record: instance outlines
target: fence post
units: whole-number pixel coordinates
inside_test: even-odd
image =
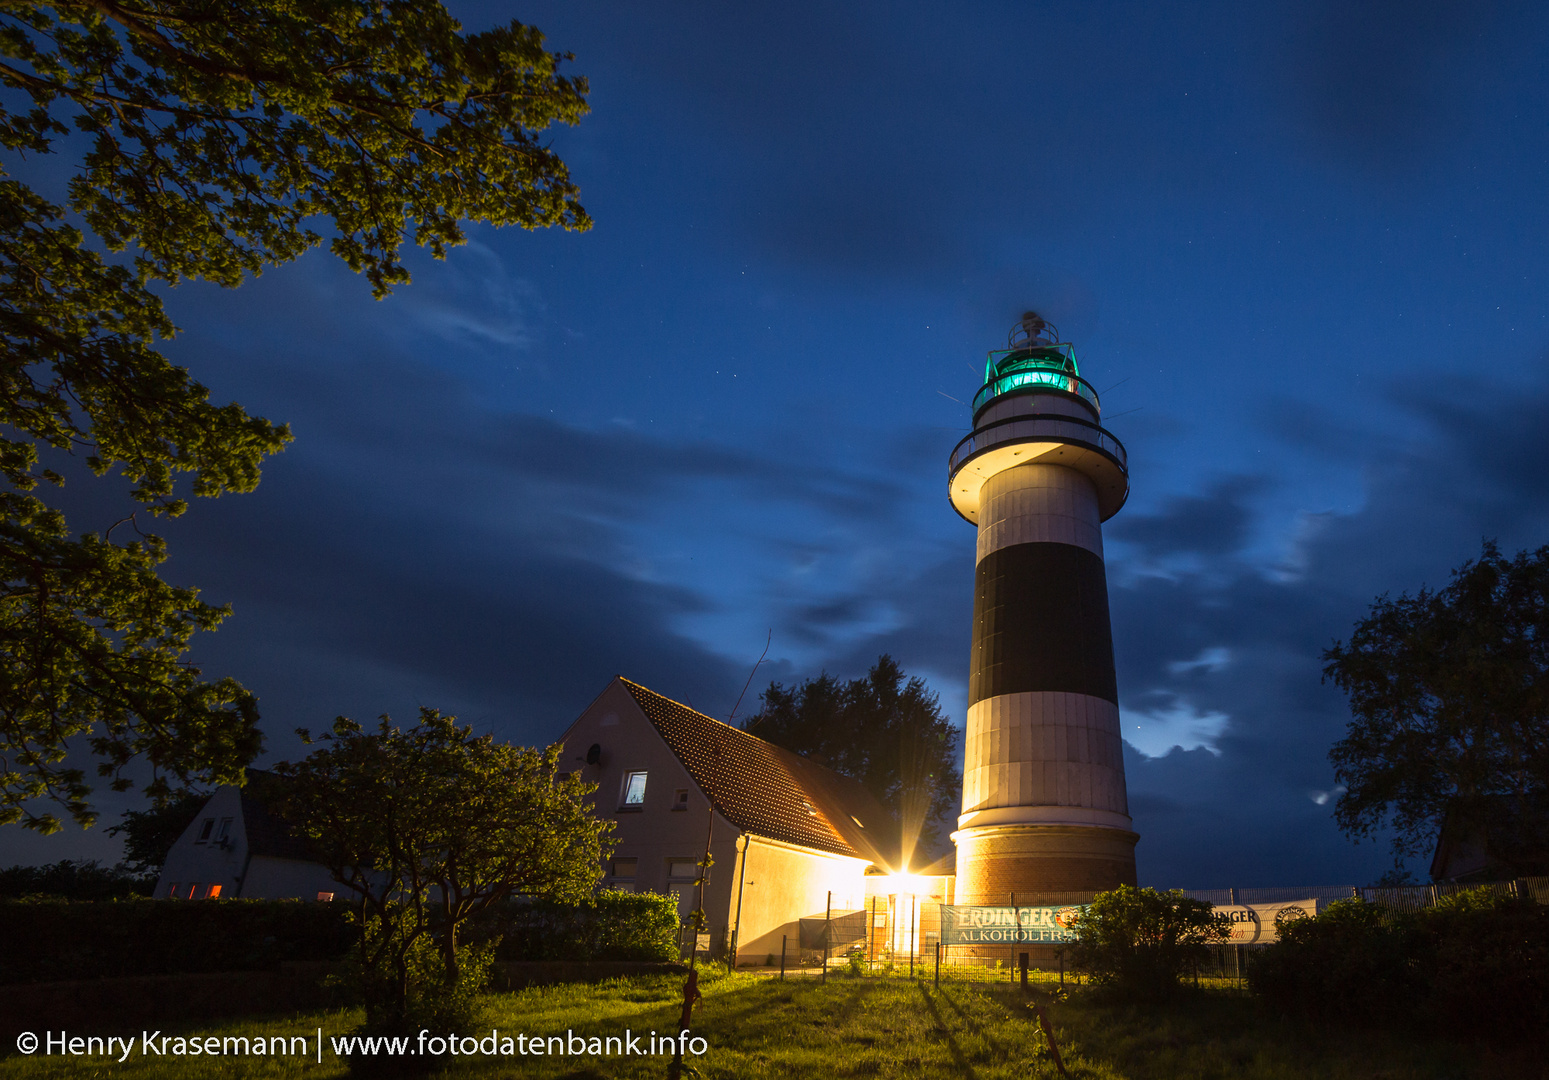
[[[868,964],[868,971],[874,975],[875,959],[875,948],[876,910],[877,898],[874,894],[872,901],[870,918],[867,930]]]
[[[1022,952],[1019,956],[1019,962],[1021,986],[1024,991],[1028,989],[1028,983],[1030,956],[1029,952]]]
[[[942,947],[942,943],[939,939],[935,944],[935,964],[934,981],[935,985],[939,990],[940,978],[940,967]]]
[[[828,968],[831,943],[831,925],[832,891],[829,890],[827,896],[827,905],[825,917],[823,967],[820,977],[820,983],[826,984],[826,976]]]
[[[779,977],[782,982],[785,978],[786,956],[788,935],[782,935],[782,945],[780,959],[780,973]]]
[[[911,927],[909,944],[910,954],[910,964],[909,977],[913,979],[915,964],[915,955],[917,951],[917,931],[918,925],[917,920],[918,898],[911,895]]]

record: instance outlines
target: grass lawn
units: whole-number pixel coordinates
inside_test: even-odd
[[[762,975],[711,973],[702,982],[704,1000],[695,1020],[709,1052],[690,1060],[703,1077],[961,1077],[985,1080],[1058,1076],[1042,1047],[1035,1018],[1020,990],[1006,983],[944,981],[939,990],[925,980],[832,978],[825,987],[810,979],[782,982]],[[1205,991],[1169,1009],[1147,1010],[1103,1006],[1078,989],[1066,1003],[1046,1003],[1069,1075],[1100,1080],[1171,1078],[1474,1078],[1549,1079],[1549,1066],[1532,1050],[1501,1051],[1478,1045],[1424,1042],[1413,1038],[1309,1031],[1264,1016],[1247,996],[1226,990]],[[347,1075],[329,1042],[359,1022],[359,1013],[334,1012],[179,1030],[168,1024],[163,1036],[307,1036],[306,1056],[156,1058],[143,1055],[139,1037],[127,1062],[11,1053],[0,1062],[0,1080],[42,1077],[306,1077],[318,1080]],[[657,978],[530,990],[489,996],[485,1033],[622,1037],[627,1028],[648,1051],[650,1033],[673,1031],[678,1013],[679,981]],[[447,1056],[443,1076],[505,1078],[664,1077],[668,1057],[584,1056]],[[324,1029],[323,1062],[317,1063],[316,1028]],[[83,1031],[70,1034],[126,1035],[130,1032]]]

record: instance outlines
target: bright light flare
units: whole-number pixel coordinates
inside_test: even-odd
[[[928,896],[930,892],[930,884],[926,879],[912,874],[893,874],[888,877],[889,890],[890,894],[904,894],[914,896]]]

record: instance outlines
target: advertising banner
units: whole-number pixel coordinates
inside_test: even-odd
[[[1287,922],[1314,915],[1316,911],[1316,900],[1309,899],[1286,902],[1237,905],[1215,905],[1214,912],[1228,916],[1232,921],[1232,935],[1227,943],[1236,945],[1267,944],[1278,940],[1279,928]]]
[[[1085,908],[1080,905],[1026,907],[990,907],[941,905],[941,940],[944,945],[975,944],[1021,944],[1058,943],[1074,940],[1074,922]]]
[[[1085,909],[1084,905],[1022,907],[989,907],[941,905],[941,940],[944,945],[981,944],[1029,944],[1069,942],[1075,940],[1074,923]],[[1279,927],[1290,921],[1316,914],[1316,900],[1308,899],[1286,902],[1215,906],[1214,913],[1228,916],[1232,923],[1229,945],[1266,944],[1278,940]]]

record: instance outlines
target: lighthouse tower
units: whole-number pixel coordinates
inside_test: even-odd
[[[985,384],[973,400],[973,431],[949,457],[950,499],[958,514],[978,527],[973,637],[965,747],[963,809],[955,834],[959,904],[1006,904],[1011,894],[1105,889],[1135,882],[1134,833],[1128,809],[1100,523],[1120,510],[1128,495],[1126,451],[1101,425],[1099,396],[1078,372],[1074,350],[1046,320],[1029,311],[1011,332],[1006,349],[989,352]]]

